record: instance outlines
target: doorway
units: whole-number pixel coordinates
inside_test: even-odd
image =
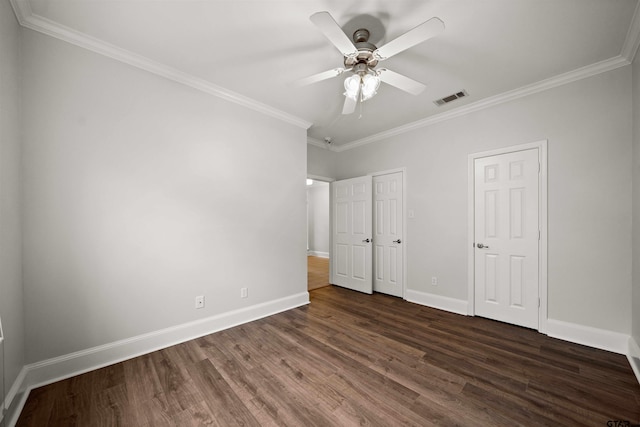
[[[307,253],[308,291],[329,285],[329,272],[330,232],[329,213],[330,209],[329,200],[329,178],[307,177]]]
[[[539,142],[469,155],[469,256],[469,314],[481,316],[542,331],[546,330],[547,307],[546,253],[547,247],[546,140]]]

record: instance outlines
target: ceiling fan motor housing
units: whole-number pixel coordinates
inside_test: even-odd
[[[352,36],[356,49],[357,47],[358,54],[354,57],[350,56],[346,56],[344,60],[345,68],[354,68],[353,71],[358,72],[355,67],[360,64],[364,64],[367,68],[373,68],[378,64],[378,60],[374,57],[373,53],[377,48],[376,46],[368,42],[370,33],[367,29],[357,29]],[[365,68],[364,72],[366,72]]]

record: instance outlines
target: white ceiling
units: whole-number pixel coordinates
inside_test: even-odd
[[[137,60],[151,64],[147,69],[166,69],[208,84],[232,98],[238,94],[276,110],[311,123],[308,134],[312,141],[332,137],[333,147],[365,141],[380,133],[484,103],[511,94],[544,87],[630,63],[640,40],[638,0],[337,0],[12,0],[23,25],[61,38],[84,39],[81,44],[99,51],[120,52],[111,55],[135,64]],[[342,56],[309,20],[311,13],[328,10],[337,22],[350,33],[362,23],[369,26],[373,41],[380,46],[435,15],[445,22],[446,29],[441,35],[397,55],[384,62],[385,67],[427,84],[427,90],[414,97],[384,83],[377,95],[350,116],[342,116],[343,78],[336,78],[300,88],[292,84],[295,80],[342,65]],[[466,89],[470,96],[442,107],[435,106],[433,100]]]

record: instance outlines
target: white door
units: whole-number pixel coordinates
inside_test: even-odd
[[[474,220],[475,238],[475,314],[481,316],[534,329],[538,329],[539,285],[539,220],[538,216],[539,192],[538,184],[539,166],[538,148],[476,159],[474,167],[475,175],[475,216]]]
[[[372,234],[372,180],[370,176],[331,182],[332,208],[332,283],[341,286],[357,291],[372,294]]]
[[[374,269],[373,282],[374,291],[396,296],[403,297],[403,216],[403,172],[390,173],[373,177],[373,201],[374,205],[373,214],[373,265]]]

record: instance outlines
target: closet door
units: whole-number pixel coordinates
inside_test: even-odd
[[[372,176],[365,176],[331,183],[332,241],[332,284],[369,294],[373,293],[372,281]]]
[[[375,291],[403,298],[403,220],[404,216],[403,209],[403,172],[397,172],[373,176],[373,198],[374,205],[373,220],[373,260],[374,268],[373,287]]]

